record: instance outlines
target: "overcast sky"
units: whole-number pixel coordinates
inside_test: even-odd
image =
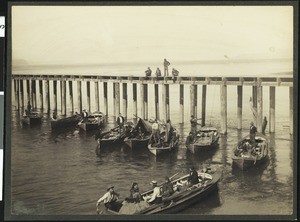
[[[12,46],[13,60],[25,59],[29,64],[73,64],[135,62],[159,61],[166,57],[172,61],[237,59],[292,58],[293,40],[293,8],[285,6],[174,6],[50,6],[12,6]]]

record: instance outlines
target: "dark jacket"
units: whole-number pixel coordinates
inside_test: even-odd
[[[120,125],[121,121],[122,118],[122,124],[124,124],[125,118],[123,116],[119,116],[118,118],[117,116],[117,124]]]
[[[250,134],[255,134],[257,131],[257,129],[254,125],[250,127]]]
[[[196,170],[194,170],[190,172],[189,175],[188,182],[192,183],[190,184],[195,184],[199,183],[198,174]]]
[[[171,182],[170,181],[165,183],[164,182],[162,189],[164,197],[165,196],[169,196],[173,194],[174,192],[173,186]]]

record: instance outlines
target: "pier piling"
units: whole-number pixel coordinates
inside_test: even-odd
[[[242,114],[243,98],[243,86],[239,86],[241,85],[237,86],[237,129],[242,129]]]
[[[205,126],[206,122],[205,124],[206,120],[206,95],[207,87],[208,86],[204,85],[202,87],[202,110],[201,125],[204,126]]]
[[[220,133],[223,134],[227,134],[227,87],[226,82],[223,77],[222,80],[222,84],[220,86],[220,90],[221,108],[221,128]]]
[[[79,113],[82,113],[82,93],[81,89],[82,91],[81,87],[82,89],[81,85],[81,81],[79,81],[81,80],[77,81],[77,97],[78,109]]]
[[[103,82],[103,89],[104,105],[104,110],[106,118],[107,121],[108,115],[108,95],[107,82]]]
[[[141,118],[145,119],[145,106],[144,99],[145,95],[144,97],[145,92],[144,91],[145,89],[144,84],[140,84],[140,100],[141,112],[140,116],[141,114]]]
[[[144,86],[144,99],[145,113],[144,115],[146,120],[148,120],[148,86],[147,84],[143,84]]]
[[[169,84],[165,84],[165,88],[166,94],[165,92],[166,96],[166,102],[165,100],[166,106],[166,120],[170,119],[170,105],[169,90]]]
[[[30,81],[28,80],[26,80],[26,106],[29,101],[31,104],[30,97]]]
[[[98,111],[100,111],[100,107],[99,92],[99,83],[97,80],[95,83],[94,81],[95,91],[95,101],[96,111],[100,112]]]
[[[133,85],[133,112],[132,110],[133,115],[133,119],[136,119],[137,117],[137,84],[135,83],[133,83],[132,87]]]
[[[123,111],[123,115],[125,118],[126,121],[127,119],[127,108],[128,104],[127,99],[127,83],[122,83],[122,92],[123,96],[122,94],[123,99],[123,103],[122,104],[123,109],[122,113]]]
[[[269,115],[269,131],[270,133],[274,133],[275,131],[275,88],[274,86],[270,86],[269,91],[270,100]]]
[[[14,80],[15,92],[15,102],[17,103],[16,108],[18,111],[20,109],[20,105],[19,92],[20,88],[19,90],[19,80]]]
[[[53,92],[54,106],[54,111],[57,112],[57,82],[55,79],[53,82]]]
[[[118,83],[114,83],[114,104],[115,104],[114,108],[115,110],[114,109],[115,116],[118,116],[120,112],[120,84]]]
[[[50,106],[50,86],[49,82],[50,84],[49,80],[46,80],[45,83],[45,101],[47,113],[49,114],[50,112],[51,107]]]
[[[258,132],[262,133],[262,128],[263,112],[263,88],[262,86],[258,86],[257,89],[257,128]]]
[[[36,80],[32,80],[32,106],[35,110],[37,107],[37,102],[36,87]]]
[[[66,81],[64,80],[62,81],[61,82],[61,111],[62,115],[66,116]]]
[[[86,82],[87,92],[87,106],[88,112],[91,112],[91,98],[90,85],[90,81],[88,81]]]
[[[42,111],[44,108],[43,93],[43,80],[39,80],[38,83],[39,81],[39,97],[40,107]]]
[[[252,97],[253,109],[254,113],[253,118],[254,125],[257,126],[257,86],[252,86]]]
[[[155,118],[157,119],[161,118],[159,116],[159,86],[158,84],[154,84],[154,88],[155,100]]]
[[[184,85],[182,84],[180,84],[180,99],[179,97],[180,102],[179,100],[180,106],[180,112],[181,122],[179,123],[184,123]]]
[[[71,110],[73,114],[74,112],[74,106],[73,91],[73,82],[72,81],[68,81],[69,93],[69,102],[70,100]]]
[[[197,89],[197,85],[193,84],[190,87],[190,116],[193,115],[196,119],[197,117],[197,95],[198,91]]]
[[[19,94],[20,101],[20,105],[23,110],[24,108],[24,85],[23,80],[19,80],[19,90],[20,96]]]

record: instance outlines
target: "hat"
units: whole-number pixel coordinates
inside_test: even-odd
[[[189,170],[192,171],[194,170],[194,167],[190,167]]]
[[[152,183],[150,184],[157,185],[157,181],[154,180],[150,182]]]
[[[114,188],[114,186],[108,186],[107,189],[108,192],[111,188]]]

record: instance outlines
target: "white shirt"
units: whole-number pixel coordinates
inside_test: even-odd
[[[103,201],[104,203],[108,203],[112,201],[115,197],[115,195],[110,193],[109,191],[102,196],[97,202],[98,203],[99,203]]]
[[[153,191],[153,193],[150,199],[150,200],[147,201],[150,202],[151,202],[155,200],[157,196],[158,197],[161,197],[160,187],[155,187]]]
[[[158,122],[157,124],[156,122],[152,124],[152,129],[154,130],[158,130],[159,127]]]

